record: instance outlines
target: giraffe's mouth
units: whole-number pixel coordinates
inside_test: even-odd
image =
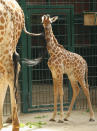
[[[43,15],[42,18],[42,22],[40,23],[43,23],[46,18],[46,15]]]
[[[44,16],[42,16],[42,20],[41,22],[42,24],[44,20]]]

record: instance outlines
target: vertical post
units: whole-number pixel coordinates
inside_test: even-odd
[[[71,40],[72,40],[71,37],[71,31],[70,18],[70,10],[67,14],[67,28],[68,32],[67,30],[68,40],[68,48],[71,52],[71,43],[72,45]]]
[[[28,96],[29,104],[29,108],[33,107],[32,106],[32,67],[29,67],[28,72],[29,70],[28,75],[29,73],[28,87],[29,85],[28,90]],[[29,9],[28,13],[27,24],[28,22],[27,26],[28,24],[28,29],[30,32],[31,28],[31,23],[30,25],[31,21],[31,14],[32,14]],[[29,42],[28,47],[28,58],[31,59],[31,37],[28,37],[28,44]]]
[[[50,0],[46,0],[47,5],[50,5]]]
[[[67,30],[68,40],[68,48],[71,52],[72,47],[70,46],[72,46],[71,43],[72,45],[71,40],[72,42],[71,35],[71,31],[70,18],[70,9],[69,12],[67,14],[67,24],[68,22],[67,26],[69,26],[67,28],[68,32]],[[68,89],[68,101],[71,102],[72,96],[72,90],[71,85],[69,80]]]
[[[28,85],[27,73],[27,69],[26,65],[22,64],[22,97],[21,95],[22,103],[22,112],[26,113],[28,109],[28,103],[27,99],[28,87],[27,89]],[[22,32],[21,36],[21,40],[22,50],[21,48],[22,52],[22,56],[21,54],[22,58],[27,58],[27,37],[25,33],[23,32]],[[23,10],[25,15],[26,15],[26,11],[27,13],[26,8],[26,2],[27,1],[23,0],[19,2],[20,5]]]
[[[74,8],[73,6],[70,12],[71,12],[71,25],[70,23],[72,31],[72,32],[71,36],[72,34],[72,51],[74,52],[75,51],[75,47],[73,46],[75,46],[74,35]]]
[[[70,51],[74,51],[74,8],[72,8],[69,10],[69,14],[68,12],[67,16],[68,30],[68,48]],[[68,94],[68,101],[71,102],[72,96],[72,89],[71,84],[69,81]],[[75,109],[75,104],[74,107]]]
[[[72,47],[71,45],[72,48],[73,53],[75,51],[75,47],[74,34],[74,7],[72,7],[71,14],[71,22],[70,26],[71,24],[72,34]],[[76,103],[75,101],[73,108],[74,110],[76,107]]]
[[[97,29],[95,28],[91,28],[91,43],[96,44],[96,38],[97,40],[96,36],[97,30],[96,32]],[[97,6],[96,8],[97,4],[97,0],[91,0],[92,5],[91,6],[91,10],[95,12],[97,12],[97,8],[96,10]],[[97,14],[95,14],[95,22],[96,24],[96,20]],[[92,35],[93,33],[94,31],[94,35]]]
[[[95,12],[96,10],[97,12],[97,6],[96,8],[97,2],[97,0],[91,0],[91,4],[92,2],[91,6],[91,10]]]

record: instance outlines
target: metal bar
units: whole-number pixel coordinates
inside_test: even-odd
[[[28,78],[29,76],[28,84],[29,82],[28,87],[28,100],[29,102],[28,101],[29,105],[27,106],[31,107],[32,105],[32,72],[31,74],[32,70],[32,67],[28,67]],[[31,48],[32,50],[31,45],[31,36],[28,36],[28,59],[31,59]],[[28,17],[27,21],[28,29],[31,33],[31,23],[30,25],[31,21],[31,17],[30,12],[31,11],[27,11],[28,13],[27,17],[28,16],[30,16],[30,17]]]
[[[71,13],[71,24],[69,24],[73,27],[71,27],[72,31],[71,35],[72,33],[72,42],[71,40],[72,44],[72,50],[74,53],[75,49],[74,48],[75,44],[74,33],[75,35],[74,30],[74,8],[72,8]]]
[[[22,92],[21,96],[22,102],[22,110],[23,112],[27,112],[28,110],[28,105],[27,102],[28,104],[27,98],[27,94],[28,90],[27,89],[28,85],[27,72],[27,67],[24,65],[22,65]],[[21,37],[22,51],[22,58],[27,58],[27,38],[24,32],[22,32]],[[21,1],[23,2],[20,2],[20,4],[23,10],[24,10],[24,14],[26,14],[26,4],[25,0]]]
[[[62,13],[64,14],[65,11],[66,14],[70,12],[69,9],[62,9],[63,11],[62,12],[61,11],[61,9],[59,9],[59,8],[55,10],[53,10],[53,12],[49,9],[43,9],[45,10],[41,9],[38,9],[36,12],[36,9],[30,9],[30,14],[33,14],[31,13],[36,14],[42,14],[51,13],[53,14],[56,13],[54,14],[58,13],[56,14],[60,13],[58,14]]]
[[[66,5],[49,5],[51,6],[45,5],[30,5],[26,7],[29,9],[41,9],[39,8],[43,9],[47,9],[45,8],[49,9],[53,9],[57,8],[60,9],[64,8],[67,9],[71,9],[75,7],[72,5],[68,5],[70,4]]]
[[[32,108],[36,108],[49,107],[54,107],[54,105],[52,104],[49,104],[45,105],[40,105],[36,106],[38,105],[32,106]],[[67,103],[63,104],[63,106],[68,106],[69,104],[70,103]],[[60,107],[60,104],[57,104],[58,107]]]

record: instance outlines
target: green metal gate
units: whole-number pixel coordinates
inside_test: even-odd
[[[41,23],[41,16],[47,13],[51,14],[51,16],[58,15],[59,19],[56,23],[52,24],[54,33],[60,44],[63,44],[65,48],[73,51],[79,54],[85,58],[88,64],[89,71],[88,76],[89,83],[90,87],[89,87],[92,105],[97,108],[97,43],[97,27],[95,26],[84,26],[84,12],[97,12],[97,0],[42,0],[17,0],[22,8],[25,14],[25,18],[27,30],[38,33],[44,31],[43,27]],[[46,56],[44,60],[38,65],[33,68],[22,64],[21,68],[20,79],[19,79],[21,90],[20,90],[22,101],[18,103],[22,105],[22,111],[25,112],[31,112],[48,110],[52,110],[53,108],[53,96],[52,77],[47,65],[48,58],[48,54],[46,54]],[[44,37],[33,37],[27,36],[23,31],[18,45],[17,50],[19,53],[22,61],[22,58],[27,58],[31,59],[36,58],[40,55],[41,56],[40,52],[43,52],[43,45],[46,44]],[[68,108],[72,95],[72,91],[70,87],[70,84],[66,76],[64,76],[64,108]],[[86,98],[83,93],[81,89],[78,97],[76,101],[76,105],[75,108],[78,109],[87,109],[87,103]],[[8,89],[4,104],[4,115],[7,115],[11,113],[10,102],[10,94]],[[20,97],[19,100],[20,101]]]
[[[47,54],[45,59],[38,65],[35,67],[27,67],[26,65],[22,65],[22,90],[22,110],[23,112],[27,112],[44,111],[53,110],[53,87],[51,74],[48,68],[47,63],[48,58],[48,54]],[[54,33],[60,44],[63,44],[64,47],[69,49],[73,51],[74,49],[72,48],[74,44],[74,35],[73,37],[74,31],[74,26],[73,21],[74,13],[74,9],[72,5],[60,6],[51,6],[47,5],[43,6],[33,6],[29,5],[25,7],[24,8],[24,3],[22,3],[23,7],[21,7],[27,10],[24,10],[26,17],[26,23],[27,29],[31,32],[40,33],[38,32],[43,32],[43,27],[41,23],[41,19],[42,15],[46,14],[50,14],[51,16],[55,16],[55,15],[59,16],[59,20],[54,24],[53,25],[52,24]],[[27,36],[23,33],[22,32],[21,41],[23,48],[22,57],[31,59],[36,58],[39,56],[39,52],[42,51],[43,46],[41,45],[46,44],[45,39],[44,37],[31,37]],[[64,77],[64,81],[65,83],[64,90],[65,95],[64,100],[64,109],[67,109],[69,104],[71,100],[72,92],[70,85],[65,75]],[[69,88],[68,86],[69,84]]]

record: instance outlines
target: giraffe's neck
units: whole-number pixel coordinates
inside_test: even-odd
[[[50,55],[56,54],[56,50],[58,45],[57,39],[55,37],[53,33],[51,24],[48,25],[48,26],[44,28],[45,30],[45,37],[47,44],[47,48]]]

